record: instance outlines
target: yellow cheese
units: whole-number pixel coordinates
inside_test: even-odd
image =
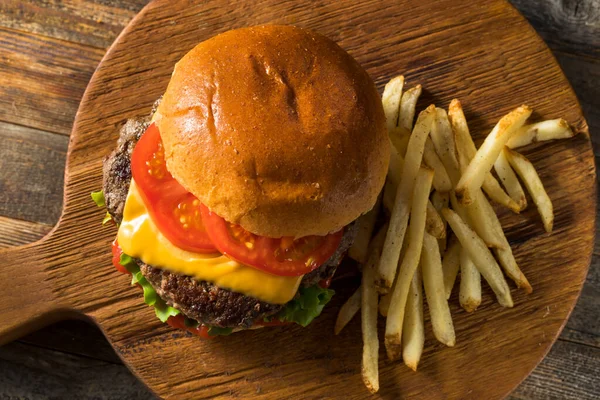
[[[284,304],[293,298],[297,291],[302,277],[285,277],[272,275],[241,264],[219,253],[213,254],[204,254],[188,252],[177,247],[161,234],[151,219],[135,183],[132,179],[124,210],[123,219],[118,232],[118,242],[124,253],[136,258],[141,259],[144,263],[173,272],[191,276],[198,280],[204,280],[215,284],[220,287],[247,295],[269,303],[278,304]]]

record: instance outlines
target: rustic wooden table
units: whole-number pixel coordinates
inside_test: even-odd
[[[147,0],[0,0],[0,247],[20,245],[40,238],[51,229],[61,213],[64,165],[71,127],[80,99],[90,78],[106,49],[132,17],[146,4]],[[48,327],[0,348],[0,397],[13,399],[74,398],[84,399],[153,398],[149,391],[130,374],[97,329],[81,321],[67,321]],[[600,247],[596,246],[589,274],[580,299],[560,338],[545,359],[511,396],[515,399],[595,399],[600,397],[600,290]],[[600,155],[600,123],[600,0],[512,0],[513,4],[524,14],[550,46],[578,95],[589,124],[597,155]]]

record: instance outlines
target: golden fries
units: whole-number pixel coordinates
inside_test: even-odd
[[[424,329],[423,306],[422,283],[420,269],[416,270],[412,278],[409,290],[406,307],[406,313],[403,327],[402,354],[404,363],[415,372],[421,357],[424,345]]]
[[[434,147],[442,162],[453,186],[457,184],[460,178],[460,171],[458,161],[456,157],[456,146],[454,140],[454,136],[445,110],[436,107],[435,114],[435,120],[431,130],[431,137]]]
[[[392,146],[390,146],[390,162],[388,168],[388,174],[387,178],[391,181],[394,186],[394,189],[396,189],[400,181],[403,168],[404,162],[403,156],[399,154],[399,152]]]
[[[434,335],[438,341],[450,347],[455,345],[455,332],[447,300],[445,296],[441,258],[439,251],[438,244],[434,237],[425,232],[423,239],[423,249],[421,253],[421,263],[423,282],[427,301],[429,308]]]
[[[533,200],[537,207],[543,222],[546,232],[552,232],[554,216],[553,211],[553,206],[535,169],[528,159],[515,151],[505,148],[505,154],[510,164],[515,170],[524,183]]]
[[[395,203],[390,218],[389,226],[381,257],[378,267],[378,276],[376,283],[381,293],[386,293],[392,285],[396,272],[399,257],[407,226],[413,191],[421,163],[424,146],[430,131],[435,108],[433,105],[420,113],[410,138],[401,178],[396,195]]]
[[[443,277],[446,299],[449,299],[460,267],[460,260],[461,246],[456,237],[452,237],[449,244],[446,252],[443,257],[442,264]]]
[[[403,128],[397,127],[390,132],[389,131],[389,136],[393,146],[401,157],[405,156],[411,132],[409,131],[405,131]]]
[[[400,107],[398,126],[404,129],[409,132],[412,130],[413,121],[415,113],[416,104],[421,93],[422,89],[421,85],[417,85],[403,93],[401,100]]]
[[[473,313],[481,303],[481,276],[465,250],[462,250],[460,256],[461,281],[460,283],[459,300],[460,304],[465,311]]]
[[[524,125],[531,112],[528,106],[518,107],[500,119],[478,150],[473,141],[460,102],[453,99],[447,112],[432,105],[420,113],[413,128],[416,103],[422,91],[420,84],[402,93],[405,78],[398,76],[385,86],[383,101],[392,147],[389,170],[384,189],[374,209],[357,220],[358,237],[349,252],[351,257],[365,264],[361,286],[340,309],[334,329],[337,335],[360,309],[363,341],[362,376],[366,387],[373,393],[379,390],[377,313],[386,318],[384,342],[388,359],[395,360],[402,356],[406,366],[416,372],[424,349],[424,331],[423,298],[427,299],[434,336],[447,346],[455,346],[456,336],[448,302],[460,270],[459,304],[467,312],[474,312],[482,303],[482,277],[486,280],[502,307],[513,307],[513,301],[505,275],[528,293],[532,292],[531,285],[517,264],[499,219],[488,198],[518,214],[526,207],[527,201],[517,174],[522,180],[537,206],[546,230],[551,232],[554,218],[552,204],[532,164],[526,158],[510,149],[541,141],[572,137],[573,133],[566,121],[559,119]],[[381,203],[390,219],[369,242]],[[498,173],[504,189],[491,172],[492,167]]]
[[[500,222],[497,216],[494,212],[491,206],[488,202],[485,206],[489,207],[488,214],[490,217],[489,223],[491,223],[494,230],[499,233],[503,245],[501,247],[492,249],[495,255],[506,274],[516,283],[519,288],[523,288],[528,293],[532,293],[532,288],[525,276],[519,268],[513,255],[512,250],[504,233]]]
[[[397,76],[388,82],[385,86],[382,98],[382,102],[387,124],[388,131],[392,131],[397,126],[400,104],[404,82],[404,76]]]
[[[450,197],[452,207],[461,217],[483,240],[488,247],[500,248],[504,246],[499,233],[493,229],[493,227],[490,223],[490,216],[486,210],[486,203],[489,205],[481,190],[476,190],[476,199],[477,200],[468,205],[463,205],[458,202],[454,193],[452,192]]]
[[[449,224],[460,242],[462,247],[466,250],[470,258],[475,264],[480,273],[486,280],[494,292],[500,304],[505,307],[513,307],[513,303],[510,291],[498,264],[481,238],[476,235],[460,217],[457,213],[447,208],[442,210],[442,214]]]
[[[377,311],[378,295],[374,285],[376,260],[378,255],[377,251],[372,251],[367,264],[363,268],[361,288],[361,325],[363,342],[362,373],[363,381],[370,392],[375,393],[379,390],[378,361],[379,343],[377,329]]]
[[[460,101],[453,99],[450,104],[448,114],[454,135],[455,139],[458,159],[461,173],[464,173],[468,165],[476,154],[477,149],[472,139],[462,108]],[[489,171],[485,176],[482,186],[482,188],[492,200],[499,204],[506,206],[513,211],[518,213],[521,209],[517,203],[503,190],[498,182]]]
[[[475,191],[481,187],[486,175],[491,169],[495,161],[507,142],[511,137],[524,123],[531,114],[532,110],[528,107],[524,105],[514,110],[502,118],[487,137],[477,152],[461,177],[455,189],[457,197],[461,203],[468,204],[473,203],[475,196]]]
[[[409,229],[409,242],[399,270],[396,284],[391,299],[386,323],[385,338],[385,344],[388,357],[392,360],[397,359],[400,355],[402,350],[401,346],[402,328],[404,319],[406,303],[410,283],[419,262],[422,247],[425,228],[426,210],[433,176],[433,171],[425,168],[420,168],[414,188],[413,199],[411,210],[411,223]]]
[[[362,291],[362,287],[359,287],[351,296],[342,306],[339,311],[334,328],[334,334],[338,335],[341,331],[353,317],[357,314],[361,307]]]
[[[436,191],[443,192],[449,192],[452,188],[452,184],[443,164],[436,152],[433,144],[429,137],[425,143],[423,158],[423,162],[429,167],[435,171],[433,182],[433,186]]]
[[[533,143],[557,139],[572,138],[574,134],[566,120],[560,119],[548,120],[528,125],[521,127],[507,143],[506,146],[512,149]]]
[[[519,182],[506,157],[504,149],[498,156],[494,164],[494,168],[499,177],[511,198],[518,204],[520,210],[524,210],[527,206],[527,202],[525,194]]]

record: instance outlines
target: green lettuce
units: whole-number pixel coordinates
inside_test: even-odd
[[[164,323],[167,321],[170,316],[175,316],[181,313],[180,311],[172,307],[167,305],[163,299],[159,297],[155,290],[142,274],[137,263],[135,262],[133,258],[123,252],[120,257],[119,263],[127,269],[132,275],[131,285],[139,284],[142,287],[144,295],[144,302],[149,306],[155,307],[154,308],[156,316]]]
[[[102,190],[95,192],[91,192],[91,197],[98,207],[103,207],[106,205],[105,200],[104,194]]]
[[[264,320],[269,322],[274,318],[278,319],[283,322],[293,322],[305,327],[311,323],[314,319],[320,315],[324,307],[331,299],[335,292],[334,290],[323,288],[318,285],[314,285],[309,287],[299,289],[299,296],[289,301],[279,313],[272,317]]]

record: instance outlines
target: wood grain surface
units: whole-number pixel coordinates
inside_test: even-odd
[[[519,101],[536,100],[527,102],[537,110],[540,117],[549,117],[558,112],[576,125],[579,120],[579,129],[585,129],[568,89],[564,89],[564,81],[551,63],[542,67],[541,72],[534,67],[527,77],[549,73],[549,81],[523,81],[522,71],[512,71],[511,69],[523,69],[529,65],[536,65],[540,61],[548,61],[548,53],[539,41],[530,54],[532,43],[517,43],[513,52],[504,52],[497,49],[489,54],[468,52],[465,55],[458,51],[461,48],[456,43],[477,37],[474,46],[476,48],[485,44],[487,41],[506,39],[509,44],[517,40],[508,31],[496,38],[483,34],[481,25],[491,25],[492,28],[512,24],[515,32],[520,32],[522,38],[524,31],[530,35],[529,28],[513,12],[500,2],[482,2],[481,6],[487,10],[476,10],[468,5],[454,6],[456,13],[463,13],[442,21],[441,16],[433,12],[431,24],[428,27],[418,25],[416,20],[412,25],[406,21],[410,15],[427,14],[425,5],[413,5],[394,16],[403,19],[402,31],[411,31],[400,34],[387,30],[385,24],[377,24],[378,14],[368,12],[367,3],[364,10],[356,9],[352,11],[362,12],[366,21],[362,24],[354,24],[357,21],[348,18],[346,13],[344,19],[331,10],[293,10],[287,14],[279,14],[290,4],[284,3],[270,10],[264,10],[259,15],[249,13],[249,10],[244,9],[233,12],[232,15],[216,16],[203,30],[212,30],[213,32],[237,26],[243,18],[255,18],[257,23],[275,15],[299,15],[298,20],[284,22],[313,27],[337,40],[368,67],[369,71],[381,86],[395,71],[389,71],[390,65],[380,65],[379,60],[368,58],[378,56],[389,64],[395,64],[411,80],[424,83],[429,100],[446,106],[450,97],[456,90],[467,107],[468,117],[475,122],[479,135],[492,125],[495,118],[515,104],[507,100]],[[67,214],[61,221],[60,226],[49,240],[57,240],[52,247],[48,243],[38,249],[46,254],[44,257],[53,267],[50,272],[58,284],[49,298],[56,298],[57,294],[64,293],[58,306],[73,307],[95,315],[98,319],[108,324],[115,324],[116,317],[106,316],[106,313],[112,308],[112,314],[119,314],[121,322],[119,327],[112,326],[110,330],[120,342],[118,349],[131,357],[138,357],[146,361],[142,367],[148,369],[151,364],[157,366],[164,361],[163,351],[167,353],[175,341],[188,348],[197,344],[192,338],[179,337],[177,332],[174,339],[168,339],[174,333],[158,324],[147,324],[154,321],[150,311],[141,305],[139,294],[123,288],[126,287],[125,279],[119,280],[110,269],[106,269],[108,259],[106,249],[88,248],[99,241],[108,240],[111,235],[99,226],[91,226],[98,223],[89,215],[99,212],[88,204],[84,204],[88,194],[67,189]],[[324,393],[322,387],[329,385],[325,379],[331,378],[331,373],[337,374],[333,378],[340,382],[330,386],[331,393],[339,393],[335,387],[350,387],[358,397],[364,397],[358,376],[357,361],[360,353],[356,353],[357,346],[351,346],[359,338],[358,327],[343,334],[339,341],[329,339],[331,342],[323,348],[323,340],[303,346],[303,354],[295,359],[285,359],[287,354],[295,354],[290,349],[281,349],[281,364],[273,361],[274,357],[268,355],[253,355],[252,350],[243,346],[243,342],[253,343],[256,347],[269,341],[281,341],[280,334],[302,337],[318,337],[326,341],[329,334],[333,313],[353,285],[358,282],[349,278],[335,282],[340,292],[336,302],[327,314],[316,326],[304,331],[283,329],[239,339],[241,343],[222,342],[208,353],[203,342],[202,348],[194,353],[195,376],[204,377],[203,385],[208,387],[205,391],[215,390],[212,394],[221,393],[226,397],[235,394],[262,395],[263,397],[283,393],[302,395],[302,385],[292,388],[277,388],[278,391],[269,391],[270,387],[278,384],[277,379],[295,379],[294,371],[309,367],[311,363],[334,364],[310,372],[308,377],[301,377],[311,391],[306,392],[306,397],[316,397]],[[17,36],[9,29],[7,34],[7,41],[25,40],[25,43],[36,43],[50,46],[51,51],[39,55],[32,50],[29,61],[25,56],[20,68],[42,74],[37,76],[46,78],[55,85],[49,85],[50,100],[63,106],[62,111],[43,106],[41,110],[31,106],[20,113],[20,106],[12,115],[13,105],[6,102],[0,105],[0,112],[5,112],[0,119],[10,122],[13,127],[15,123],[29,127],[35,127],[38,130],[20,131],[18,129],[4,129],[8,138],[18,144],[13,146],[14,149],[6,152],[13,157],[15,168],[22,170],[29,163],[34,164],[32,160],[49,160],[52,161],[48,164],[54,171],[57,157],[60,157],[60,141],[54,141],[52,132],[64,133],[64,116],[73,110],[68,108],[72,98],[80,98],[83,88],[77,85],[82,73],[93,70],[94,65],[81,66],[78,60],[69,59],[76,56],[74,51],[70,56],[60,59],[58,63],[52,60],[58,58],[51,55],[62,53],[63,40],[39,40],[39,34],[71,40],[79,44],[84,43],[86,51],[80,56],[91,63],[95,51],[101,55],[103,52],[89,46],[89,40],[102,36],[101,34],[82,29],[80,23],[69,25],[73,21],[64,15],[75,11],[84,21],[93,21],[97,14],[94,14],[93,7],[84,7],[92,2],[77,2],[79,4],[54,11],[63,16],[63,23],[57,23],[48,27],[38,21],[25,27],[26,32],[31,25],[31,31],[23,35],[27,38],[22,39],[20,31]],[[594,386],[593,380],[587,385],[574,388],[568,385],[569,379],[576,380],[578,377],[596,376],[598,356],[591,349],[597,348],[598,319],[586,317],[597,313],[597,302],[593,301],[598,291],[589,293],[589,307],[578,316],[577,312],[572,316],[577,325],[572,329],[567,329],[563,335],[569,340],[554,346],[549,359],[556,361],[544,369],[545,364],[541,366],[541,379],[537,383],[525,384],[514,395],[520,398],[594,398],[599,386]],[[99,159],[98,153],[106,153],[115,139],[115,127],[125,118],[145,110],[144,109],[154,99],[152,97],[139,99],[135,97],[140,95],[139,87],[142,84],[145,90],[150,87],[144,77],[135,76],[137,70],[122,70],[111,78],[111,90],[121,92],[120,95],[125,98],[120,105],[116,100],[119,93],[107,93],[110,90],[106,87],[97,89],[89,105],[106,104],[108,99],[111,110],[105,110],[114,113],[108,116],[111,122],[99,128],[99,121],[105,121],[102,116],[96,116],[97,120],[84,121],[89,135],[95,136],[89,140],[95,147],[82,155],[81,162],[74,167],[70,161],[69,170],[80,170],[70,181],[79,188],[84,188],[83,192],[98,184],[100,165],[88,166],[90,159]],[[515,243],[521,239],[517,254],[526,271],[534,271],[536,290],[541,285],[534,295],[538,294],[540,297],[527,299],[516,296],[518,308],[529,307],[534,302],[549,301],[551,306],[555,297],[546,298],[542,295],[544,291],[552,291],[554,281],[546,269],[542,269],[544,264],[536,264],[540,256],[536,254],[537,260],[529,252],[536,243],[555,239],[552,237],[539,236],[541,233],[538,218],[532,213],[521,221],[516,221],[507,214],[502,223],[509,229],[509,237]],[[586,149],[587,140],[561,147],[533,148],[527,153],[546,175],[542,174],[542,180],[552,180],[552,176],[557,176],[560,170],[565,171],[573,164],[583,169],[572,171],[572,184],[580,186],[577,189],[584,192],[586,183],[589,188],[590,171],[582,168],[587,158],[589,167],[590,149]],[[442,368],[446,359],[455,357],[437,347],[430,336],[424,361],[430,370],[424,365],[422,377],[398,370],[403,368],[401,365],[385,365],[383,380],[388,381],[387,390],[395,389],[396,382],[401,383],[403,395],[420,393],[419,385],[434,380],[436,385],[430,386],[427,393],[431,396],[447,394],[441,390],[446,388],[438,380],[448,377]],[[10,244],[22,243],[48,231],[53,219],[39,209],[37,215],[32,206],[12,207],[11,199],[2,199],[2,212],[9,216],[29,220],[30,222],[22,222],[13,231],[21,232],[21,236],[13,235],[9,218],[0,221],[3,243]],[[178,35],[187,32],[199,33],[190,29],[199,27],[197,10],[187,8],[178,13],[174,21],[168,18],[168,10],[153,10],[153,24],[139,29],[136,34],[145,36],[147,42],[148,33],[168,29],[178,40],[176,45],[177,51],[183,52],[198,40],[186,41]],[[460,323],[456,325],[460,344],[462,332],[464,342],[469,342],[470,335],[483,336],[476,325],[485,321],[492,328],[494,324],[509,324],[511,317],[503,310],[497,316],[491,297],[487,292],[488,302],[483,305],[484,311],[480,318],[471,320],[471,316],[462,315],[457,307],[452,309]],[[114,379],[109,372],[106,375],[107,381],[123,386],[123,392],[105,391],[89,391],[91,375],[82,374],[80,384],[73,384],[72,389],[83,396],[92,396],[94,392],[108,398],[144,396],[144,390],[131,381]],[[561,234],[575,233],[572,251],[578,244],[577,241],[585,232],[584,223],[578,230],[569,231],[580,217],[583,220],[591,214],[590,208],[585,208],[585,203],[573,202],[564,206],[571,206],[562,211],[566,214],[561,223],[557,217],[557,223],[566,229]],[[561,311],[564,311],[564,304],[557,303],[556,309],[533,309],[511,310],[513,321],[520,321],[520,318],[533,318],[547,315],[538,322],[544,326],[546,335],[549,328],[560,325]],[[5,98],[11,100],[13,92],[27,97],[37,97],[38,104],[43,104],[44,85],[33,85],[34,79],[23,80],[28,83],[22,87],[14,82],[22,82],[16,73],[6,80],[5,90],[10,90]],[[215,356],[227,357],[225,354],[232,354],[235,351],[241,354],[251,353],[247,356],[256,368],[245,369],[242,373],[236,372],[232,364],[222,365],[225,369],[213,375],[209,372],[216,369],[215,365],[206,366]],[[24,361],[28,358],[41,357],[41,352],[28,352],[21,347],[26,345],[22,343],[19,346],[11,345],[0,350],[0,360],[17,363],[25,375],[28,368],[32,368],[32,364]],[[558,387],[563,390],[556,390],[556,384],[541,392],[539,388],[554,380],[542,377],[550,375],[562,366],[563,369],[572,365],[575,359],[581,366],[557,381],[568,383]],[[165,85],[171,69],[153,63],[157,60],[150,60],[150,65],[157,65],[156,70],[142,71],[142,75],[156,76]],[[58,367],[62,370],[75,369],[76,363],[70,363],[75,358],[85,354],[85,349],[75,349],[76,356],[65,358],[64,362],[48,366],[49,371]],[[47,185],[57,185],[56,178],[61,176],[55,174],[52,180],[50,173],[39,167],[40,172],[31,181],[44,182]],[[27,343],[34,344],[36,348],[52,347],[53,344],[45,336],[28,336]],[[341,29],[308,19],[311,14],[321,11],[325,21],[343,21]],[[560,249],[554,249],[548,254],[542,254],[541,260],[552,260],[550,265],[553,269],[563,264],[556,261],[567,262],[563,257],[555,258]],[[460,57],[468,57],[473,64],[477,57],[492,56],[488,67],[490,71],[478,68]],[[24,280],[22,285],[17,285],[13,292],[16,293],[34,289],[37,275],[32,273],[32,279]],[[23,262],[23,253],[11,253],[10,259],[19,260],[20,274],[23,273],[23,264],[33,265],[38,260],[37,255],[29,258],[29,262]],[[116,15],[122,6],[124,16],[128,12],[134,14],[121,4],[126,2],[113,2],[115,5],[106,6],[107,15]],[[196,382],[182,381],[167,393],[172,395],[185,391],[188,387]],[[381,49],[374,46],[376,43],[367,43],[364,39],[378,33],[377,40],[382,40],[389,48]],[[53,6],[34,1],[27,3],[24,9],[38,10],[45,7],[52,9]],[[117,57],[110,67],[118,69],[120,64],[128,57],[125,50],[113,56]],[[27,143],[27,138],[41,137],[38,142],[31,138],[32,148],[35,149],[36,143],[43,143],[47,139],[51,145],[47,147],[39,145],[40,151],[31,150]],[[38,379],[38,383],[42,389],[30,392],[36,398],[50,393],[44,392],[44,383],[52,380]],[[151,361],[138,353],[160,348],[160,354]],[[537,351],[529,351],[527,354],[543,354],[543,349],[552,340],[544,336]],[[180,55],[163,51],[158,53],[163,55],[163,62],[168,64],[167,58],[172,60],[171,65]],[[543,85],[544,89],[549,88],[544,94],[557,96],[549,99],[539,93],[534,93],[534,85]],[[139,322],[133,330],[131,324],[125,324],[128,315],[144,314],[133,321]],[[78,298],[82,292],[101,292],[104,297],[92,296],[85,300]],[[493,86],[486,91],[476,90],[479,80],[490,83]],[[456,74],[472,78],[466,82],[452,82],[451,77]],[[6,26],[15,13],[3,13],[0,23]],[[40,306],[40,301],[28,305],[33,312],[42,312],[45,308]],[[563,156],[564,159],[558,165],[554,165],[548,154],[560,153],[552,157]],[[567,199],[571,193],[566,189],[558,195],[559,201],[568,203]],[[60,329],[54,328],[49,337],[68,337]],[[76,284],[67,280],[76,278],[84,278],[86,285],[77,287]],[[456,35],[456,32],[465,32],[460,41],[452,40],[447,34]],[[14,62],[19,52],[7,50],[8,59]],[[44,353],[52,358],[60,359],[58,354],[64,354],[64,348],[58,352]],[[133,38],[129,47],[143,47],[149,43],[139,43]],[[557,107],[555,100],[566,99],[567,108]],[[98,363],[98,371],[110,371],[112,367]],[[361,36],[352,49],[352,41],[355,37],[351,34],[358,31]],[[454,57],[444,53],[442,47],[448,47],[455,51]],[[403,60],[398,59],[398,54],[410,54],[411,57],[422,56],[411,60],[409,57]],[[64,262],[69,261],[78,264],[78,270],[71,269]],[[40,204],[50,205],[51,200],[47,200],[43,197],[36,200]],[[262,378],[258,370],[266,370],[272,376]],[[12,197],[16,191],[14,188],[2,192]],[[41,289],[37,300],[43,299],[48,294]],[[494,85],[494,80],[501,76],[503,85]],[[518,87],[522,92],[516,96],[510,90]],[[115,313],[116,303],[127,305]],[[27,199],[37,193],[32,189],[31,195],[22,195],[22,199]],[[72,234],[87,236],[84,240],[78,240]],[[227,381],[226,390],[220,387],[219,382]],[[51,384],[47,384],[47,390],[57,393]],[[134,339],[137,334],[144,338],[140,343]],[[122,300],[112,301],[116,296],[126,295]],[[267,359],[267,365],[260,365],[259,359]],[[49,218],[40,225],[36,219]],[[152,379],[160,379],[162,377],[154,372]],[[175,22],[173,29],[164,21]],[[328,347],[340,344],[340,349],[332,349]],[[486,338],[499,332],[489,331]],[[129,89],[131,92],[124,96],[122,92]],[[23,181],[23,177],[14,179],[14,182]],[[552,183],[561,188],[561,181]],[[577,210],[587,210],[587,216]],[[567,298],[577,292],[567,292]],[[501,341],[499,346],[511,346]],[[593,202],[596,198],[591,196],[587,200]],[[84,245],[76,249],[74,243]],[[78,332],[83,325],[75,325]],[[106,362],[114,366],[114,359]],[[67,37],[68,32],[79,32]],[[585,79],[585,74],[578,75],[580,79]],[[174,360],[174,354],[165,359]],[[58,67],[64,63],[67,66],[63,69]],[[356,354],[346,350],[354,348]],[[438,48],[430,44],[438,42]],[[110,76],[110,68],[104,73]],[[584,291],[582,301],[588,294]],[[121,21],[116,17],[110,21]],[[571,254],[572,258],[582,254]],[[596,326],[585,322],[595,322]],[[73,392],[61,392],[68,395]],[[565,302],[565,295],[560,301]],[[27,200],[19,200],[26,204]],[[564,246],[571,245],[568,241]],[[439,363],[435,360],[444,359]],[[66,141],[61,142],[66,147]],[[72,203],[69,205],[69,195]],[[470,395],[478,394],[472,391]],[[569,265],[572,270],[574,264]],[[96,347],[102,348],[100,343]],[[251,389],[261,392],[255,393]],[[152,93],[155,98],[158,94]],[[339,352],[346,349],[341,355]],[[446,393],[457,394],[450,391]],[[76,69],[82,68],[83,72]],[[37,62],[38,58],[43,62]],[[64,146],[62,152],[64,158]],[[215,361],[223,363],[223,360]]]

